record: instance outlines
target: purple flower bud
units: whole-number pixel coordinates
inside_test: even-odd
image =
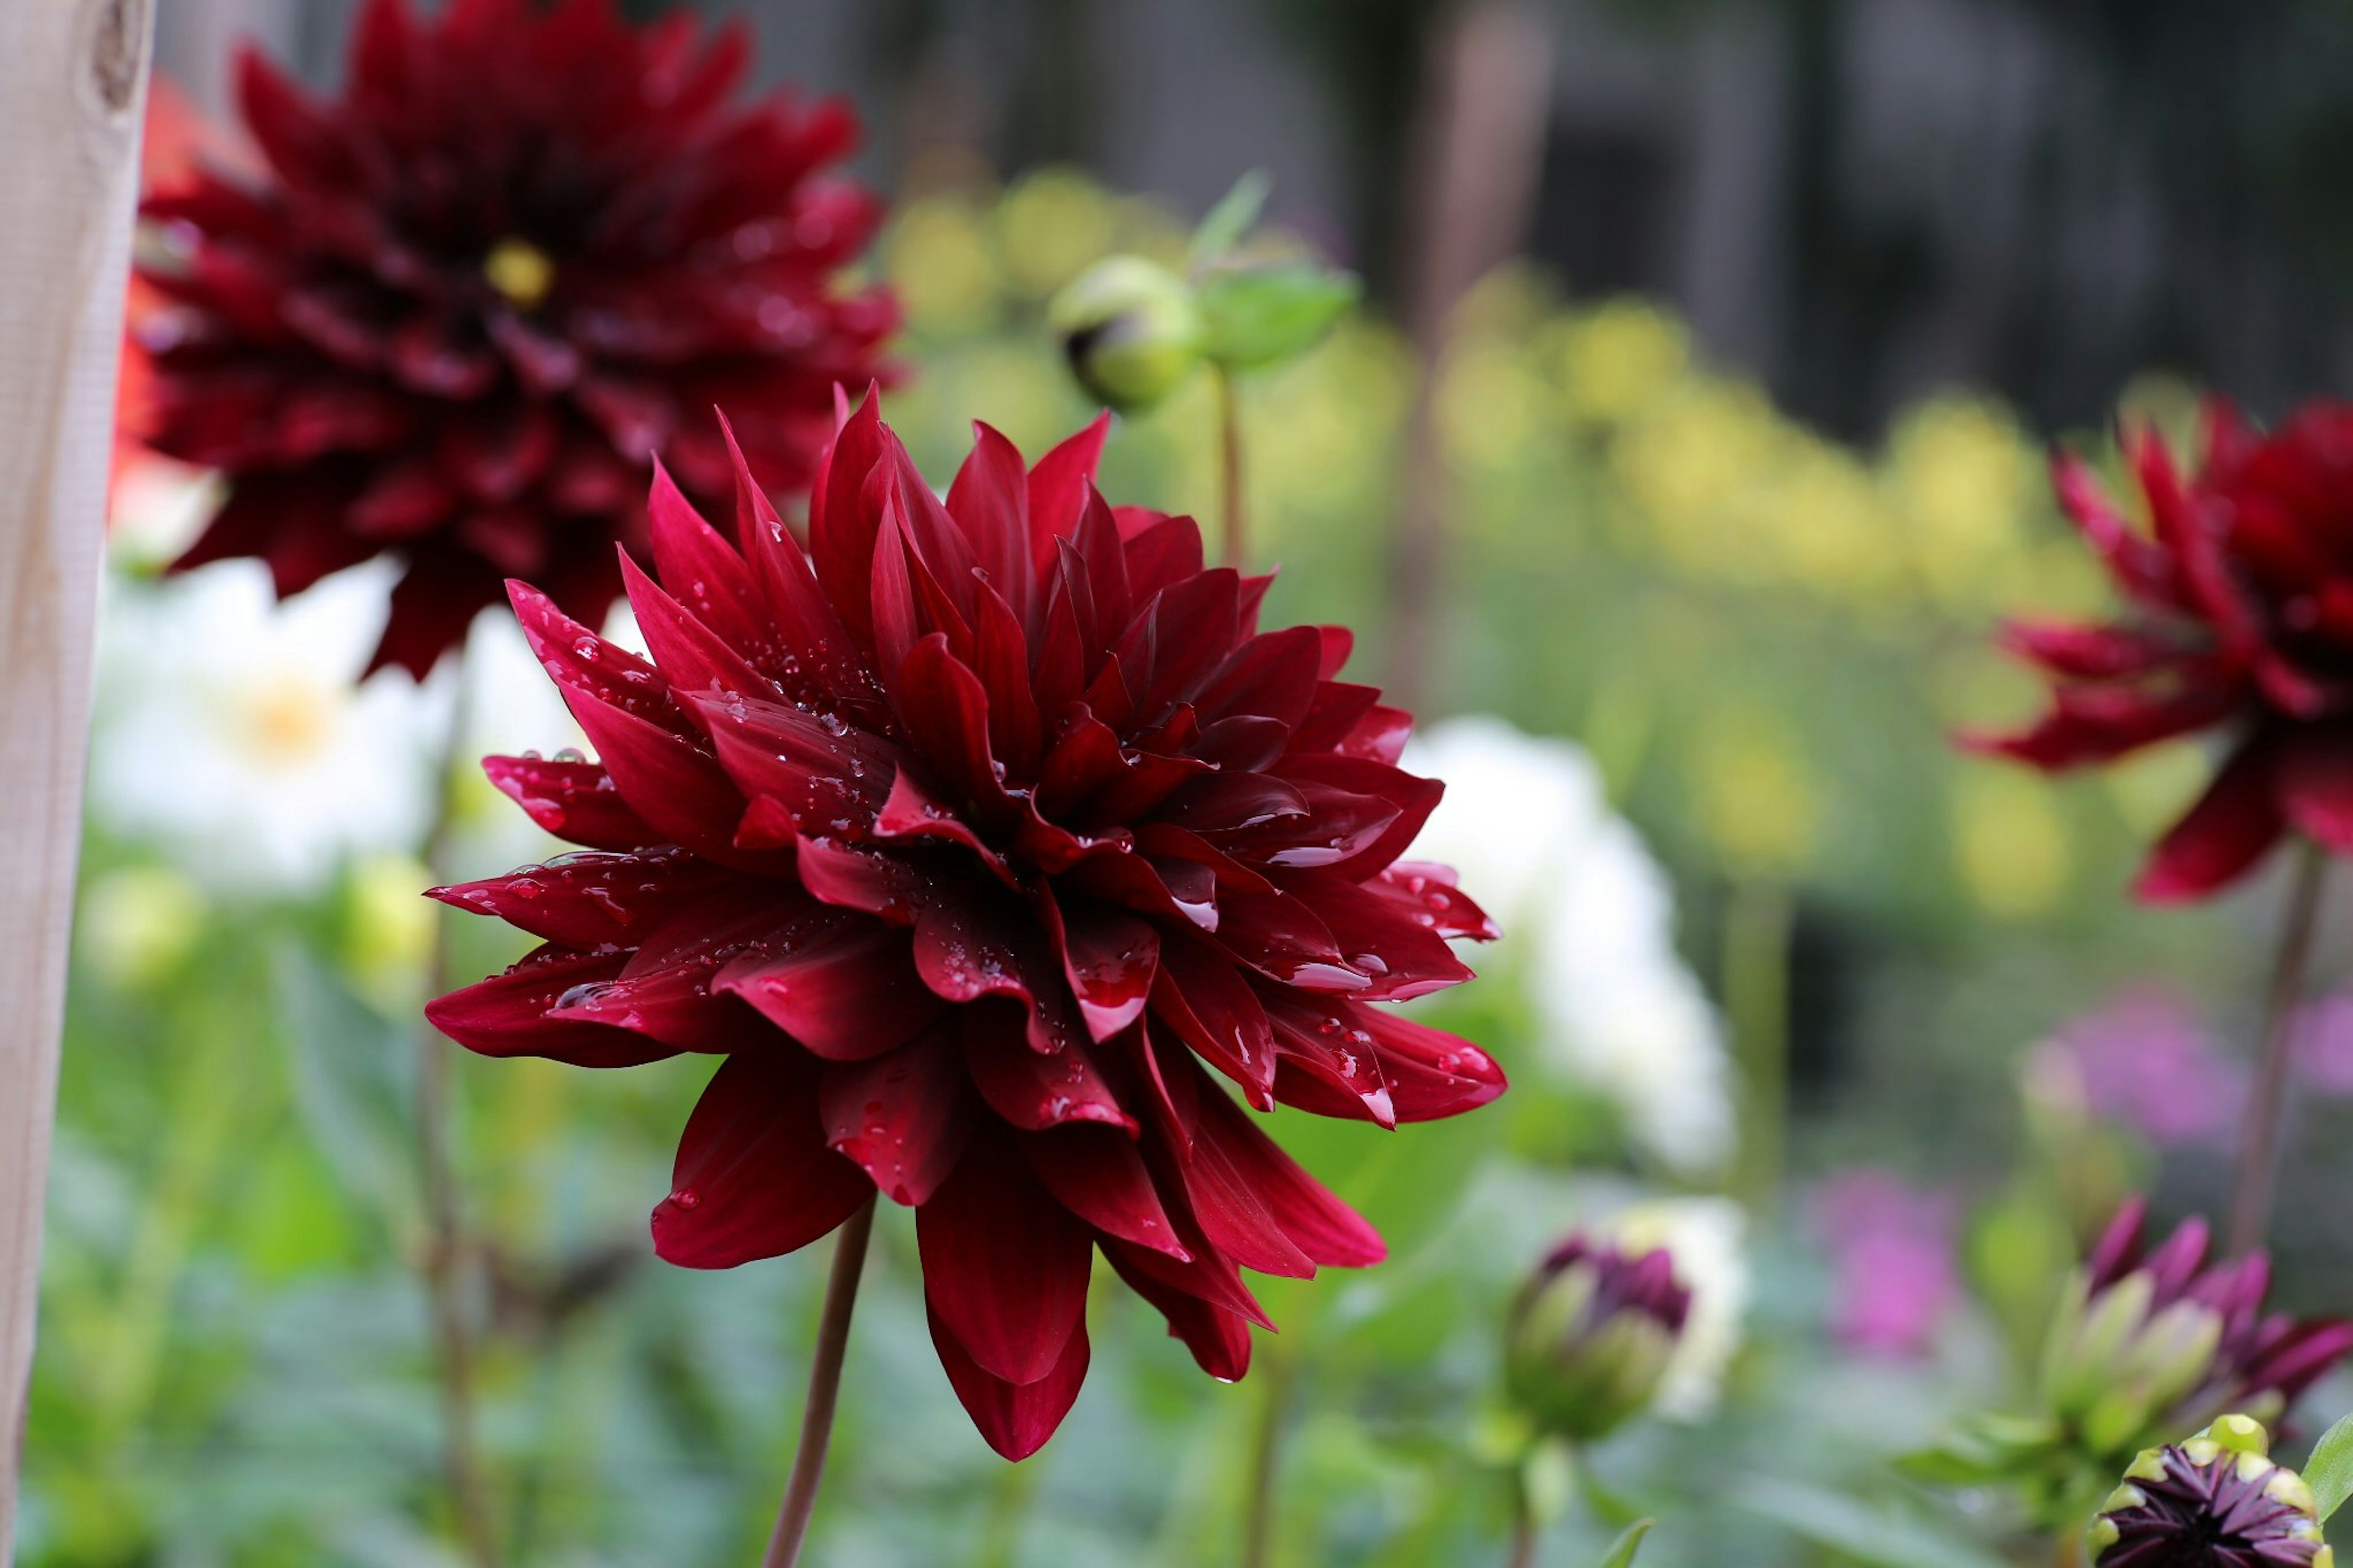
[[[1653,1397],[1689,1315],[1692,1293],[1676,1277],[1672,1256],[1663,1248],[1631,1256],[1577,1234],[1549,1254],[1514,1303],[1506,1343],[1505,1381],[1514,1402],[1546,1433],[1581,1442],[1599,1438],[1643,1409]]]

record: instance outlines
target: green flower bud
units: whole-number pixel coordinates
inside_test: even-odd
[[[2324,1542],[2313,1491],[2300,1476],[2268,1458],[2268,1433],[2251,1416],[2233,1415],[2221,1417],[2188,1442],[2147,1449],[2133,1461],[2089,1530],[2086,1542],[2094,1568],[2333,1568],[2333,1552]]]
[[[1090,395],[1115,410],[1134,411],[1151,407],[1170,395],[1193,370],[1200,358],[1201,327],[1192,292],[1182,279],[1156,263],[1137,256],[1113,256],[1095,263],[1060,290],[1050,308],[1050,324],[1059,336],[1074,376]]]
[[[1663,1248],[1633,1258],[1575,1236],[1548,1258],[1514,1304],[1505,1345],[1505,1384],[1512,1400],[1544,1433],[1578,1442],[1598,1439],[1648,1406],[1657,1391],[1689,1313],[1690,1290],[1676,1279],[1671,1257]]]

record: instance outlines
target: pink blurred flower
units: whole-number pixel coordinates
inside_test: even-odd
[[[2246,1091],[2244,1068],[2224,1052],[2188,1003],[2161,985],[2137,984],[2122,990],[2101,1008],[2064,1026],[2037,1048],[2037,1078],[2046,1079],[2063,1075],[2082,1094],[2086,1109],[2098,1117],[2127,1126],[2160,1149],[2229,1146]],[[2353,1061],[2348,1062],[2346,1081],[2353,1084]]]
[[[2353,994],[2341,994],[2315,1000],[2302,1009],[2297,1021],[2296,1068],[2306,1086],[2317,1092],[2333,1095],[2353,1095]]]
[[[1873,1355],[1907,1358],[1924,1353],[1939,1322],[1959,1294],[1953,1259],[1956,1205],[1950,1193],[1916,1188],[1887,1172],[1861,1166],[1833,1174],[1818,1184],[1809,1216],[1819,1243],[1830,1256],[1836,1279],[1830,1328],[1841,1343]]]

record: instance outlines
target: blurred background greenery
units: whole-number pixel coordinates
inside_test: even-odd
[[[1279,1565],[1500,1562],[1509,1508],[1496,1342],[1516,1281],[1575,1223],[1675,1238],[1709,1313],[1665,1413],[1597,1451],[1590,1490],[1548,1536],[1546,1563],[1590,1563],[1628,1506],[1661,1515],[1645,1564],[1987,1564],[2017,1559],[2001,1515],[1895,1480],[1885,1461],[2017,1382],[2059,1270],[2122,1194],[2147,1187],[2167,1214],[2217,1205],[2274,887],[2189,912],[2137,911],[2121,895],[2140,845],[2189,797],[2204,764],[2186,747],[2061,785],[1957,754],[1951,731],[2021,715],[2034,689],[1989,647],[1997,614],[2096,605],[2102,590],[2046,493],[2050,440],[2115,461],[2099,423],[2112,405],[2184,432],[2201,377],[2277,398],[2345,339],[2324,307],[2293,353],[2231,340],[2228,310],[2008,356],[1882,305],[1790,171],[1762,258],[1783,286],[1739,304],[1549,235],[1589,119],[1555,114],[1497,254],[1419,259],[1388,241],[1377,117],[1446,56],[1429,15],[1400,0],[1340,17],[1311,3],[1278,8],[1336,83],[1318,137],[1368,142],[1279,188],[1275,239],[1362,263],[1376,300],[1310,356],[1243,385],[1254,554],[1282,565],[1269,616],[1356,626],[1358,667],[1450,724],[1430,743],[1469,808],[1433,824],[1433,856],[1542,859],[1484,982],[1431,1008],[1502,1058],[1515,1088],[1494,1110],[1398,1138],[1284,1113],[1277,1134],[1390,1237],[1387,1266],[1262,1291],[1283,1332],[1240,1386],[1209,1384],[1124,1291],[1098,1293],[1095,1373],[1061,1436],[1022,1467],[996,1461],[958,1414],[924,1335],[911,1226],[886,1213],[852,1347],[817,1560],[847,1567],[1233,1563],[1255,1446],[1271,1421],[1282,1438]],[[120,486],[19,1554],[48,1565],[453,1563],[438,1474],[406,1064],[432,929],[416,839],[452,682],[349,689],[373,636],[359,598],[272,612],[235,567],[156,583],[202,479],[146,468]],[[614,1075],[467,1058],[457,1064],[461,1166],[483,1281],[485,1442],[519,1563],[728,1564],[756,1554],[793,1443],[822,1257],[693,1275],[652,1262],[644,1224],[705,1067],[691,1058]],[[903,5],[908,59],[948,64],[871,104],[900,206],[874,262],[902,294],[906,377],[885,413],[938,482],[985,418],[1032,455],[1089,416],[1043,324],[1047,299],[1091,259],[1118,250],[1178,259],[1197,209],[1252,155],[1239,147],[1206,189],[1148,179],[1151,158],[1087,144],[1057,91],[1015,88],[994,119],[921,122],[918,87],[976,78],[964,7]],[[1915,31],[1871,47],[1859,6],[1570,8],[1641,58],[1706,61],[1732,26],[1782,72],[1825,47],[1916,58],[1924,27],[2019,28],[2097,69],[2123,164],[2186,133],[2187,109],[2146,127],[2116,107],[2173,78],[2215,18],[2188,0],[2109,25],[2100,7],[1910,4]],[[2279,1233],[2284,1299],[2309,1310],[2353,1300],[2353,1221],[2333,1204],[2353,1072],[2353,1007],[2313,1008]],[[1212,515],[1219,479],[1208,385],[1114,429],[1103,480],[1112,498]],[[472,667],[475,752],[579,742],[510,628],[485,619]],[[1843,77],[1845,96],[1778,77],[1795,162],[1829,180],[1862,144],[1810,116],[1890,84]],[[479,779],[469,784],[456,864],[481,875],[552,848]],[[1031,0],[1026,48],[1066,15],[1121,39],[1119,8]],[[517,955],[505,932],[465,922],[456,967],[480,973]],[[2212,64],[2237,85],[2280,47],[2274,17]],[[2326,235],[2265,249],[2246,287],[2307,271]],[[2218,176],[2207,168],[2158,185],[2157,237]],[[1953,260],[1958,274],[2008,278],[2032,234]],[[2000,342],[2081,297],[2054,282],[1998,332]],[[1864,362],[1902,342],[1944,342],[1893,368]],[[315,58],[332,21],[302,12],[296,31]],[[2301,169],[2301,122],[2266,145]],[[1105,168],[1185,199],[1125,195]],[[2302,212],[2285,183],[2245,201]]]

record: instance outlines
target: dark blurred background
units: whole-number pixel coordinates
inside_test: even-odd
[[[2102,421],[2121,384],[2138,371],[2169,370],[2273,411],[2301,391],[2344,386],[2353,357],[2353,10],[2341,0],[753,0],[705,8],[742,16],[757,30],[763,70],[855,99],[872,127],[866,175],[903,193],[977,153],[1001,176],[1063,162],[1197,212],[1250,165],[1276,176],[1275,213],[1354,260],[1401,316],[1447,259],[1416,252],[1418,207],[1439,204],[1476,265],[1524,247],[1581,298],[1639,291],[1679,308],[1712,360],[1759,376],[1784,409],[1836,435],[1875,437],[1890,411],[1930,388],[1962,384],[2000,395],[2042,430]],[[225,91],[224,38],[256,35],[322,81],[332,79],[353,0],[176,0],[161,15],[161,65],[214,109]],[[1458,215],[1419,174],[1435,169],[1472,211]],[[1449,136],[1467,140],[1468,163],[1444,160]]]

